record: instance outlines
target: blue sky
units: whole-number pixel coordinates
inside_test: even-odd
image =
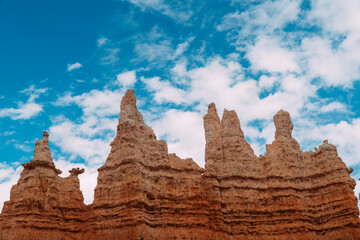
[[[35,141],[42,137],[43,129],[50,133],[50,143],[55,163],[65,174],[74,166],[86,167],[86,173],[80,176],[86,203],[91,203],[97,175],[96,169],[103,164],[109,151],[109,144],[115,135],[121,97],[128,88],[135,89],[139,107],[147,124],[153,128],[158,137],[168,142],[170,152],[174,152],[183,158],[192,157],[200,166],[204,166],[204,146],[205,142],[202,117],[206,112],[208,103],[215,102],[220,116],[224,108],[237,110],[245,136],[257,154],[264,154],[266,145],[274,140],[273,116],[280,108],[289,111],[295,127],[293,133],[303,150],[310,151],[327,139],[338,147],[338,152],[347,165],[354,168],[352,177],[358,181],[360,174],[360,44],[360,2],[356,0],[302,0],[244,1],[240,0],[216,1],[112,0],[47,1],[1,0],[0,5],[0,142],[0,192],[9,193],[11,185],[15,184],[22,169],[21,164],[31,160]],[[1,194],[0,205],[9,198],[9,194]]]

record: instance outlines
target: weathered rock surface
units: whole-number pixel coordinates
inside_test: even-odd
[[[210,104],[204,122],[206,142],[205,169],[201,168],[190,159],[182,160],[174,154],[169,154],[165,142],[157,139],[152,129],[145,124],[141,113],[137,110],[135,96],[133,90],[128,90],[121,102],[121,109],[116,137],[111,144],[111,151],[104,165],[99,170],[98,180],[93,205],[84,205],[78,177],[84,170],[70,169],[70,176],[66,178],[59,177],[60,172],[53,163],[48,143],[48,135],[44,132],[44,138],[36,143],[33,160],[23,165],[24,169],[18,182],[11,190],[10,201],[5,203],[0,219],[0,239],[166,239],[229,239],[351,239],[360,239],[360,224],[357,199],[354,195],[355,182],[349,175],[350,171],[338,156],[336,147],[325,141],[316,151],[303,152],[296,140],[291,136],[293,127],[289,113],[281,110],[273,117],[276,129],[274,142],[266,147],[266,155],[257,157],[244,136],[238,117],[234,111],[224,110],[221,122],[214,103]]]
[[[45,131],[42,139],[36,142],[35,147],[33,160],[28,163],[23,164],[24,169],[21,174],[18,183],[12,187],[10,194],[10,201],[5,201],[0,220],[0,239],[57,239],[66,238],[66,236],[77,236],[82,230],[82,226],[84,215],[87,211],[87,207],[83,202],[83,196],[80,187],[78,175],[85,170],[75,169],[70,170],[71,174],[68,178],[62,178],[58,176],[62,172],[55,168],[48,143],[48,135]]]

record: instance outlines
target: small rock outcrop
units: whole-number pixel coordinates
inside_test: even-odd
[[[55,167],[51,154],[48,141],[49,134],[44,131],[42,140],[36,141],[33,160],[23,164],[24,169],[21,174],[18,183],[12,187],[10,194],[10,201],[5,202],[3,208],[0,220],[0,239],[53,239],[52,236],[64,236],[69,235],[77,236],[82,230],[82,222],[79,218],[86,210],[82,193],[80,189],[80,184],[77,174],[72,174],[66,178],[62,178],[58,176],[62,172]],[[79,174],[85,170],[74,169],[70,171],[79,171]]]
[[[48,143],[48,134],[44,131],[44,137],[36,143],[33,161],[23,164],[24,169],[17,184],[12,187],[10,199],[4,206],[0,219],[0,240],[35,239],[53,239],[57,240],[70,239],[123,239],[146,240],[153,239],[242,240],[248,239],[277,240],[297,239],[304,240],[337,239],[358,240],[360,236],[359,210],[354,192],[355,182],[349,175],[352,170],[347,168],[337,153],[336,147],[326,141],[312,152],[303,152],[298,143],[292,136],[293,125],[289,113],[281,110],[274,117],[275,131],[275,140],[266,147],[266,155],[257,157],[250,145],[246,140],[236,113],[225,109],[221,121],[218,115],[215,104],[211,103],[204,118],[206,144],[205,157],[205,169],[200,168],[192,159],[182,160],[174,154],[169,154],[166,142],[157,139],[152,129],[144,123],[142,115],[137,109],[134,91],[128,90],[122,100],[116,136],[111,143],[111,151],[104,165],[98,169],[99,173],[95,190],[94,201],[91,205],[84,205],[78,177],[85,170],[77,168],[70,170],[70,176],[66,178],[59,177],[60,171],[54,165]]]

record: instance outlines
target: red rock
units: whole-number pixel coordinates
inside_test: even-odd
[[[292,136],[293,125],[289,113],[281,110],[273,117],[276,129],[274,142],[266,146],[266,155],[257,157],[244,136],[238,117],[234,111],[224,110],[223,117],[220,122],[214,102],[209,105],[208,113],[204,117],[205,139],[206,137],[205,169],[200,168],[192,159],[182,160],[174,154],[169,154],[165,142],[157,139],[152,129],[144,123],[142,115],[137,109],[134,91],[129,89],[121,102],[121,109],[116,137],[111,144],[111,151],[104,165],[98,169],[99,173],[93,204],[87,206],[83,204],[83,198],[79,186],[78,174],[83,173],[83,169],[72,169],[68,178],[62,178],[58,176],[61,172],[54,165],[48,144],[48,134],[44,132],[44,138],[36,143],[33,160],[23,165],[24,169],[17,184],[11,190],[10,201],[5,202],[0,219],[0,239],[87,239],[192,239],[205,240],[260,239],[359,239],[360,235],[359,227],[360,223],[356,197],[353,192],[356,183],[349,175],[350,171],[337,154],[336,147],[326,141],[314,152],[303,152],[296,140]]]

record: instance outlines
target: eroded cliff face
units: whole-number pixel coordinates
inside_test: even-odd
[[[205,159],[207,164],[203,170],[190,159],[182,160],[174,154],[169,154],[165,142],[157,139],[152,129],[145,124],[142,116],[136,107],[136,99],[133,90],[128,90],[121,102],[121,109],[116,137],[111,144],[111,151],[104,165],[98,169],[99,173],[93,204],[84,206],[77,175],[84,171],[79,169],[72,169],[68,178],[59,177],[60,171],[54,167],[48,143],[48,135],[44,132],[44,138],[36,143],[33,160],[23,165],[24,169],[18,182],[11,190],[10,201],[5,203],[0,219],[0,239],[153,239],[229,239],[349,239],[360,239],[359,211],[357,207],[357,199],[354,195],[355,182],[349,175],[350,171],[338,156],[336,147],[326,141],[315,151],[304,153],[292,135],[293,126],[288,112],[280,111],[274,116],[274,123],[276,128],[275,139],[272,144],[266,146],[266,155],[257,157],[244,136],[238,117],[234,111],[224,110],[221,122],[218,116],[215,104],[211,103],[204,118],[206,145]]]

